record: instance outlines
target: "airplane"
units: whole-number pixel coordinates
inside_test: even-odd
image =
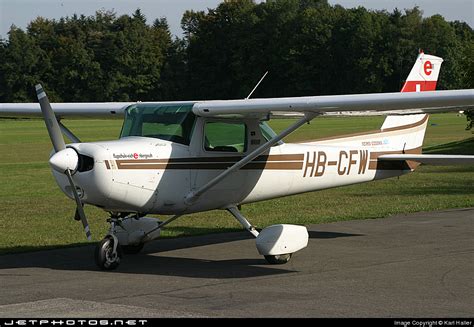
[[[86,203],[98,207],[109,214],[110,230],[95,248],[95,262],[100,269],[110,270],[118,268],[124,254],[138,253],[146,243],[159,238],[161,230],[170,223],[188,214],[218,209],[226,210],[249,232],[255,237],[257,250],[271,264],[287,264],[292,254],[308,246],[307,227],[288,224],[277,224],[257,230],[240,211],[240,205],[285,196],[399,176],[411,172],[420,164],[474,164],[474,155],[433,155],[421,154],[429,113],[465,110],[474,107],[474,89],[435,91],[442,58],[420,53],[400,93],[356,94],[278,98],[250,98],[257,85],[245,99],[228,100],[156,102],[64,103],[50,103],[43,87],[36,84],[38,103],[0,103],[0,116],[43,116],[54,149],[49,160],[53,175],[62,192],[76,202],[75,219],[82,221],[86,236],[90,241],[91,233],[83,207]],[[292,144],[281,141],[288,135],[320,115],[388,115],[379,130]],[[95,117],[108,118],[124,116],[120,139],[97,142],[82,142],[61,122],[66,117]],[[297,120],[277,135],[269,126],[267,120],[290,113],[299,115]],[[164,221],[148,216],[152,214],[173,216]],[[73,142],[66,145],[62,133]]]

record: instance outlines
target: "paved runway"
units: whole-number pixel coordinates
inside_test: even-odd
[[[98,272],[93,262],[93,247],[89,246],[0,256],[0,317],[260,317],[474,317],[474,208],[439,212],[402,215],[384,219],[351,221],[309,226],[310,240],[308,247],[294,256],[289,264],[270,267],[257,253],[254,242],[246,233],[232,233],[174,239],[160,240],[146,246],[143,254],[126,256],[116,272]]]

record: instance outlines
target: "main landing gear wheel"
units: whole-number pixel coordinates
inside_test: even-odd
[[[143,249],[144,245],[144,243],[139,243],[141,244],[133,245],[122,245],[121,247],[124,254],[137,254]]]
[[[275,255],[266,255],[264,256],[267,262],[271,264],[277,265],[278,264],[284,264],[290,261],[292,255],[290,252],[289,254]]]
[[[122,255],[121,246],[117,243],[116,252],[113,251],[114,247],[114,238],[110,236],[106,236],[102,241],[97,244],[95,251],[95,261],[98,267],[103,270],[112,270],[117,268],[120,262]]]

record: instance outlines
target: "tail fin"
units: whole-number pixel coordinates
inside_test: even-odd
[[[401,91],[402,92],[412,92],[433,91],[435,90],[443,59],[435,56],[426,54],[421,50],[415,62]],[[421,149],[423,142],[429,115],[404,115],[400,116],[387,116],[381,128],[382,132],[403,126],[412,126],[423,121],[422,128],[415,129],[412,133],[405,134],[402,143],[398,142],[399,144],[403,143],[403,147],[408,146],[408,149],[417,149],[421,154]]]
[[[401,91],[402,92],[410,92],[431,91],[435,91],[441,65],[444,59],[435,56],[424,54],[424,52],[420,51],[415,63]]]

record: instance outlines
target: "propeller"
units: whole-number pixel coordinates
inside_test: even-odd
[[[67,176],[76,204],[76,212],[75,216],[78,216],[82,222],[87,239],[91,241],[91,234],[88,222],[83,208],[83,204],[80,198],[73,180],[72,175],[75,171],[77,167],[79,158],[77,153],[74,149],[66,147],[58,122],[49,102],[48,98],[41,85],[39,84],[35,86],[38,99],[44,120],[52,143],[55,151],[55,154],[50,158],[49,162],[53,169]]]

